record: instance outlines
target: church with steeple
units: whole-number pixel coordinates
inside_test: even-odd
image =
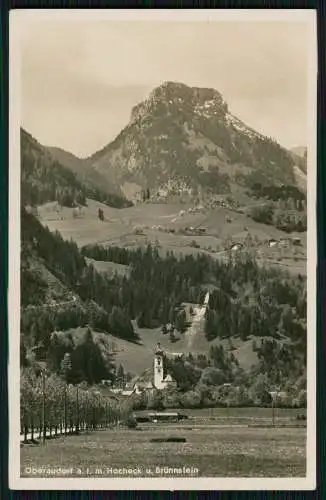
[[[133,394],[139,394],[146,393],[149,397],[156,390],[163,390],[169,388],[176,388],[177,384],[170,374],[165,374],[166,370],[164,368],[165,354],[159,342],[154,350],[154,358],[152,367],[144,372],[142,376],[137,376],[131,383],[127,384],[124,389],[114,390],[114,392],[118,392],[124,396],[130,396]]]
[[[170,374],[164,375],[164,352],[161,347],[159,342],[154,353],[154,379],[153,383],[155,388],[159,390],[165,389],[169,387],[176,387],[176,382],[172,378]]]

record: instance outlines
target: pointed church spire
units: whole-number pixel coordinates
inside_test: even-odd
[[[155,354],[158,355],[163,355],[163,349],[161,347],[160,342],[158,342],[155,350]]]

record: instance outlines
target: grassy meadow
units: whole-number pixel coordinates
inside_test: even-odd
[[[244,214],[235,212],[226,208],[221,208],[212,209],[205,213],[187,213],[190,205],[177,203],[161,204],[142,204],[122,209],[112,208],[93,200],[88,200],[88,206],[82,208],[82,215],[77,218],[73,218],[73,209],[64,207],[56,212],[56,203],[48,203],[38,208],[40,221],[52,231],[58,230],[65,239],[73,239],[80,246],[94,243],[125,247],[131,247],[152,244],[159,245],[160,252],[163,256],[169,251],[173,251],[176,255],[195,254],[202,252],[209,254],[214,258],[226,258],[222,250],[227,240],[241,242],[248,233],[262,244],[257,251],[257,260],[263,264],[277,266],[294,273],[306,274],[306,234],[297,235],[302,239],[302,247],[297,247],[295,251],[284,248],[270,248],[265,242],[272,238],[277,240],[286,237],[285,233],[272,226],[256,222]],[[207,234],[202,236],[186,235],[178,233],[178,229],[194,226],[206,226]],[[105,219],[102,223],[98,218],[98,208],[103,210]],[[134,227],[144,227],[142,234],[135,234]],[[99,264],[100,270],[107,271],[107,266]],[[174,229],[176,233],[164,232],[167,228]],[[198,248],[192,246],[193,241],[197,242]],[[185,215],[180,215],[182,210]],[[163,230],[158,230],[159,225]]]
[[[124,468],[137,470],[123,477],[167,476],[171,477],[305,477],[305,463],[306,429],[302,427],[252,427],[227,423],[223,424],[209,425],[204,413],[200,424],[188,420],[186,424],[141,425],[135,430],[120,429],[114,430],[104,430],[93,433],[65,438],[61,437],[47,441],[44,445],[23,445],[21,449],[21,477],[60,477],[67,476],[67,472],[60,473],[59,468],[69,470],[69,477],[119,477],[110,468]],[[172,437],[185,437],[186,442],[167,442],[159,443],[151,442],[151,438]],[[156,469],[164,467],[173,468],[189,468],[188,470],[175,473],[169,471],[163,472]],[[254,408],[244,412],[253,416]],[[39,469],[31,476],[31,468]]]
[[[187,333],[179,335],[175,343],[171,344],[169,340],[169,336],[161,334],[161,328],[140,328],[133,322],[135,330],[139,338],[139,343],[133,343],[106,333],[93,332],[94,338],[100,340],[102,348],[113,356],[114,361],[117,365],[122,364],[126,370],[133,374],[141,374],[145,369],[153,366],[153,353],[159,341],[167,355],[180,354],[188,354],[190,350],[194,354],[207,354],[211,345],[223,345],[224,349],[229,349],[228,339],[215,339],[210,342],[206,339],[204,333],[199,332],[196,338],[195,345],[190,346]],[[253,336],[244,341],[237,337],[232,337],[231,340],[234,348],[233,352],[242,368],[248,369],[257,362],[257,355],[253,350],[252,344]],[[86,331],[86,327],[81,327],[69,330],[66,332],[72,335],[76,343],[83,339]],[[255,337],[256,342],[260,340],[260,337]]]

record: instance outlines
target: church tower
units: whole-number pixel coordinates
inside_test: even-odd
[[[154,355],[154,384],[155,388],[160,390],[165,388],[166,384],[164,380],[164,365],[163,367],[164,354],[162,349],[160,345],[160,343],[158,343]]]

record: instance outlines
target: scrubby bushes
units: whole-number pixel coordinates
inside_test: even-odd
[[[125,424],[126,422],[126,426],[130,429],[135,429],[137,426],[138,425],[137,420],[134,414],[130,414],[127,418]]]
[[[303,232],[307,230],[307,213],[293,209],[285,209],[279,208],[273,203],[269,203],[262,205],[253,207],[249,214],[253,220],[269,225],[273,225],[279,229],[287,233],[296,232]]]

